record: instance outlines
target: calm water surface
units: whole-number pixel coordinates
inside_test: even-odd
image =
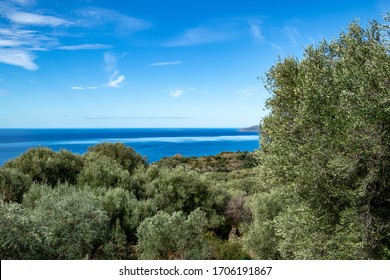
[[[172,156],[176,154],[180,154],[184,156],[196,156],[213,155],[225,151],[252,151],[258,148],[259,144],[259,137],[257,132],[240,132],[239,129],[232,128],[216,129],[202,129],[197,129],[0,129],[0,166],[9,160],[18,156],[26,151],[30,148],[42,146],[51,148],[56,151],[61,149],[65,149],[75,153],[81,154],[86,152],[89,146],[104,142],[120,142],[132,147],[140,154],[147,157],[149,162],[154,162],[165,156]]]

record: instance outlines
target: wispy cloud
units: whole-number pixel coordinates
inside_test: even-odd
[[[293,45],[294,47],[297,46],[299,40],[301,36],[297,29],[291,26],[284,26],[284,30],[285,30],[290,41]]]
[[[34,0],[8,0],[8,2],[23,6],[27,6],[34,5],[36,1]]]
[[[0,34],[1,40],[0,47],[15,47],[19,49],[23,48],[31,51],[36,50],[46,50],[54,48],[59,45],[58,40],[55,38],[48,36],[37,31],[27,29],[23,29],[14,27],[5,28],[0,26]]]
[[[1,39],[0,40],[0,47],[14,47],[18,46],[23,45],[23,42],[18,40]]]
[[[249,86],[243,89],[237,90],[237,93],[244,97],[246,99],[252,98],[253,97],[259,94],[261,90],[261,87],[251,85],[253,86]]]
[[[103,59],[105,66],[105,70],[110,73],[115,70],[117,63],[117,57],[111,52],[105,52],[103,55]]]
[[[249,21],[250,29],[252,37],[258,41],[263,42],[265,39],[261,31],[260,24],[261,26],[261,21],[257,19],[254,19]]]
[[[85,8],[76,12],[79,17],[78,25],[81,26],[92,28],[99,26],[105,26],[107,27],[106,31],[121,36],[130,34],[139,31],[148,29],[152,26],[150,22],[142,19],[128,16],[118,12],[114,10],[99,8],[92,7],[90,8]]]
[[[99,87],[93,86],[84,87],[80,86],[74,86],[70,88],[73,90],[93,90],[98,88]]]
[[[22,67],[28,70],[32,70],[33,71],[39,69],[38,65],[34,63],[35,56],[30,52],[28,51],[23,50],[3,49],[0,48],[0,62],[3,63],[12,65]]]
[[[185,30],[182,34],[175,38],[163,44],[164,46],[169,47],[174,47],[187,46],[207,44],[222,42],[229,41],[236,37],[237,33],[232,31],[228,29],[224,29],[220,27],[195,27],[197,28],[192,28]]]
[[[6,17],[11,21],[18,24],[31,25],[45,26],[45,25],[53,27],[71,25],[71,22],[64,19],[52,16],[43,15],[31,13],[21,12],[13,12],[6,15]]]
[[[114,53],[110,52],[105,52],[103,56],[103,60],[105,64],[105,70],[110,76],[109,75],[109,80],[107,84],[108,87],[119,88],[121,83],[125,80],[125,76],[123,75],[119,75],[119,71],[117,69],[117,63],[118,59],[116,55]]]
[[[33,52],[38,51],[47,50],[58,45],[57,40],[48,36],[43,35],[38,32],[26,29],[20,29],[15,27],[5,28],[0,26],[0,63],[3,63],[24,68],[28,70],[36,70],[39,68],[35,61],[36,56]]]
[[[133,32],[149,28],[151,24],[144,20],[127,16],[115,11],[107,9],[90,8],[80,11],[73,11],[72,14],[65,17],[55,14],[48,14],[47,10],[40,9],[34,5],[39,3],[34,0],[0,0],[0,21],[6,20],[4,24],[0,25],[0,63],[21,67],[28,70],[36,70],[39,68],[35,61],[36,52],[40,51],[63,50],[70,51],[87,50],[108,49],[113,47],[112,45],[95,43],[82,43],[65,45],[61,42],[63,38],[84,31],[81,29],[99,27],[100,32],[106,30],[108,35],[116,34],[127,35]],[[109,86],[118,87],[125,77],[121,75],[109,81]],[[69,28],[73,28],[72,33],[68,32]],[[115,69],[112,69],[110,75],[111,76]]]
[[[169,96],[176,98],[177,98],[183,95],[184,93],[184,89],[174,89],[173,91],[172,89],[169,93]]]
[[[200,88],[190,87],[179,87],[168,89],[163,90],[163,92],[167,93],[170,97],[177,98],[190,93],[192,94],[196,94],[203,95],[208,93],[208,87],[206,86],[204,86]]]
[[[186,29],[180,34],[162,44],[164,47],[176,47],[209,44],[226,42],[235,40],[244,37],[248,37],[248,35],[257,40],[263,42],[265,39],[261,29],[261,20],[257,18],[251,18],[237,17],[239,18],[221,19],[208,22],[201,25]]]
[[[118,88],[120,87],[120,83],[121,83],[125,80],[125,76],[123,75],[118,75],[118,74],[116,71],[110,78],[110,80],[108,84],[111,87]]]
[[[82,45],[77,45],[61,46],[56,49],[65,50],[75,51],[78,50],[90,50],[105,49],[109,49],[114,47],[112,45],[104,44],[80,44]],[[1,46],[1,42],[0,40],[0,44]]]
[[[282,52],[284,51],[282,47],[274,43],[270,42],[268,42],[271,46],[277,50],[277,51]]]
[[[164,66],[175,65],[182,64],[182,61],[170,61],[166,62],[158,62],[149,64],[149,66]]]

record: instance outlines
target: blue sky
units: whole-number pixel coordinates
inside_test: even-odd
[[[324,38],[329,40],[338,36],[339,32],[355,19],[360,19],[363,25],[370,19],[381,20],[381,15],[390,10],[390,0],[344,1],[278,1],[242,0],[238,1],[206,0],[81,0],[77,1],[31,0],[0,0],[0,127],[29,128],[132,127],[244,127],[257,124],[267,112],[264,108],[264,102],[269,96],[260,79],[276,61],[278,56],[285,57],[289,55],[301,57],[304,47],[318,42]]]

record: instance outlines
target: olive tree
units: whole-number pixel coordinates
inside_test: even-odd
[[[262,122],[260,179],[265,186],[280,193],[283,209],[263,222],[271,227],[278,251],[285,258],[390,258],[390,232],[390,190],[389,186],[390,178],[390,59],[388,41],[389,27],[373,21],[365,29],[355,21],[335,39],[329,42],[324,40],[317,45],[307,47],[303,59],[288,57],[276,63],[267,74],[267,87],[273,95],[266,103],[271,112]],[[305,237],[305,241],[298,244],[292,244],[298,237]],[[261,236],[267,228],[259,226],[257,230]],[[341,238],[341,232],[351,232],[348,237]],[[321,246],[321,250],[313,251],[310,247]],[[276,256],[274,252],[267,257]],[[261,220],[255,219],[254,225]]]
[[[18,157],[6,163],[5,167],[13,168],[21,172],[30,176],[35,181],[49,184],[52,186],[56,185],[58,182],[62,183],[67,182],[72,184],[76,183],[77,177],[83,165],[83,161],[81,156],[72,153],[66,150],[62,150],[57,152],[45,147],[39,147],[30,149]]]
[[[187,216],[181,211],[170,214],[160,211],[154,216],[146,219],[142,222],[137,231],[138,241],[137,247],[140,253],[140,259],[207,259],[210,255],[210,249],[204,237],[204,232],[207,225],[207,221],[205,213],[197,209]]]

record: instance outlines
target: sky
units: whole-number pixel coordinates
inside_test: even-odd
[[[276,62],[279,57],[294,56],[301,59],[305,47],[325,39],[332,40],[354,20],[359,20],[363,26],[370,19],[381,20],[381,15],[390,10],[390,1],[380,0],[274,1],[248,0],[233,1],[218,0],[65,0],[0,0],[0,128],[175,128],[208,127],[245,127],[258,124],[268,112],[264,101],[271,96],[264,87],[264,75]]]

